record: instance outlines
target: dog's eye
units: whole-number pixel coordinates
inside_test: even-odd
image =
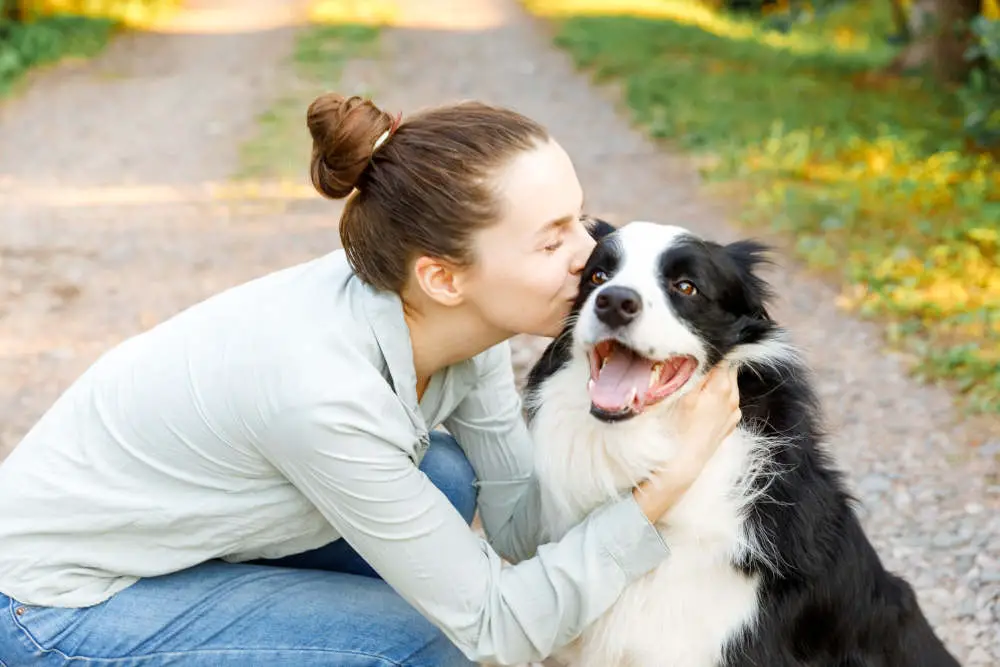
[[[682,280],[674,284],[675,289],[683,295],[688,296],[692,296],[697,293],[697,289],[694,284],[686,280]]]
[[[598,269],[593,272],[590,277],[591,284],[598,285],[602,284],[608,280],[608,275],[602,270]]]

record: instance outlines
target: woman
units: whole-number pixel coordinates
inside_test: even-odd
[[[314,186],[331,199],[357,192],[347,203],[339,226],[344,249],[224,291],[108,351],[59,398],[0,468],[0,665],[62,665],[72,660],[115,665],[468,665],[470,660],[508,664],[545,658],[608,608],[627,584],[670,556],[652,523],[675,503],[740,417],[733,375],[716,376],[682,403],[689,460],[600,508],[557,543],[538,545],[538,494],[532,480],[530,444],[514,385],[507,339],[518,333],[555,335],[567,314],[593,243],[581,221],[582,194],[571,161],[540,125],[511,111],[470,103],[428,110],[402,124],[367,101],[330,94],[318,98],[308,110]],[[468,525],[476,507],[489,540],[484,543]],[[442,423],[451,435],[429,431]],[[519,564],[502,568],[502,556]]]

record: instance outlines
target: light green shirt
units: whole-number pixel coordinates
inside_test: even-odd
[[[568,642],[607,609],[629,583],[665,559],[668,549],[629,493],[599,509],[558,542],[539,546],[539,496],[532,474],[532,446],[521,412],[506,343],[436,374],[418,404],[410,340],[398,295],[373,291],[352,274],[342,250],[224,291],[108,351],[59,398],[0,467],[0,591],[27,604],[78,608],[99,603],[141,578],[167,574],[217,557],[235,561],[295,554],[344,538],[409,602],[441,628],[470,659],[505,664],[540,659]],[[478,473],[480,517],[489,541],[483,541],[417,467],[428,443],[428,431],[441,423],[455,436]],[[519,564],[504,566],[501,556]]]

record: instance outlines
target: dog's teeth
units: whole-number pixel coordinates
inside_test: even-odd
[[[591,378],[588,382],[588,391],[592,391],[595,385],[595,380]]]
[[[627,405],[631,406],[636,401],[638,394],[637,388],[633,387],[630,394]]]
[[[648,388],[653,388],[657,384],[662,369],[663,363],[657,363],[653,365],[650,375]]]
[[[610,354],[602,359],[600,368],[602,371],[607,364],[610,357]]]

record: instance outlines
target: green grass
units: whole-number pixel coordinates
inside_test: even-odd
[[[258,116],[258,130],[255,136],[241,147],[240,168],[234,178],[239,181],[268,180],[300,182],[308,172],[311,142],[305,121],[306,111],[310,103],[320,94],[338,89],[341,73],[346,62],[352,58],[371,54],[377,43],[378,26],[362,23],[337,23],[311,26],[304,29],[298,39],[294,55],[295,68],[298,78],[265,112]]]
[[[0,96],[9,93],[28,71],[34,68],[54,63],[68,57],[92,57],[101,51],[118,25],[113,19],[65,15],[55,15],[37,18],[27,23],[0,22]]]
[[[970,410],[1000,413],[1000,167],[994,157],[968,152],[963,138],[961,106],[954,92],[935,89],[918,79],[893,79],[875,73],[894,56],[883,37],[893,31],[886,2],[857,0],[816,22],[795,26],[787,35],[765,30],[759,22],[727,16],[693,0],[523,0],[530,10],[553,19],[557,43],[598,80],[618,81],[635,121],[652,134],[701,157],[706,178],[743,195],[746,231],[765,225],[782,233],[795,254],[842,285],[841,306],[885,323],[888,343],[913,355],[915,372],[924,379],[952,381]]]

